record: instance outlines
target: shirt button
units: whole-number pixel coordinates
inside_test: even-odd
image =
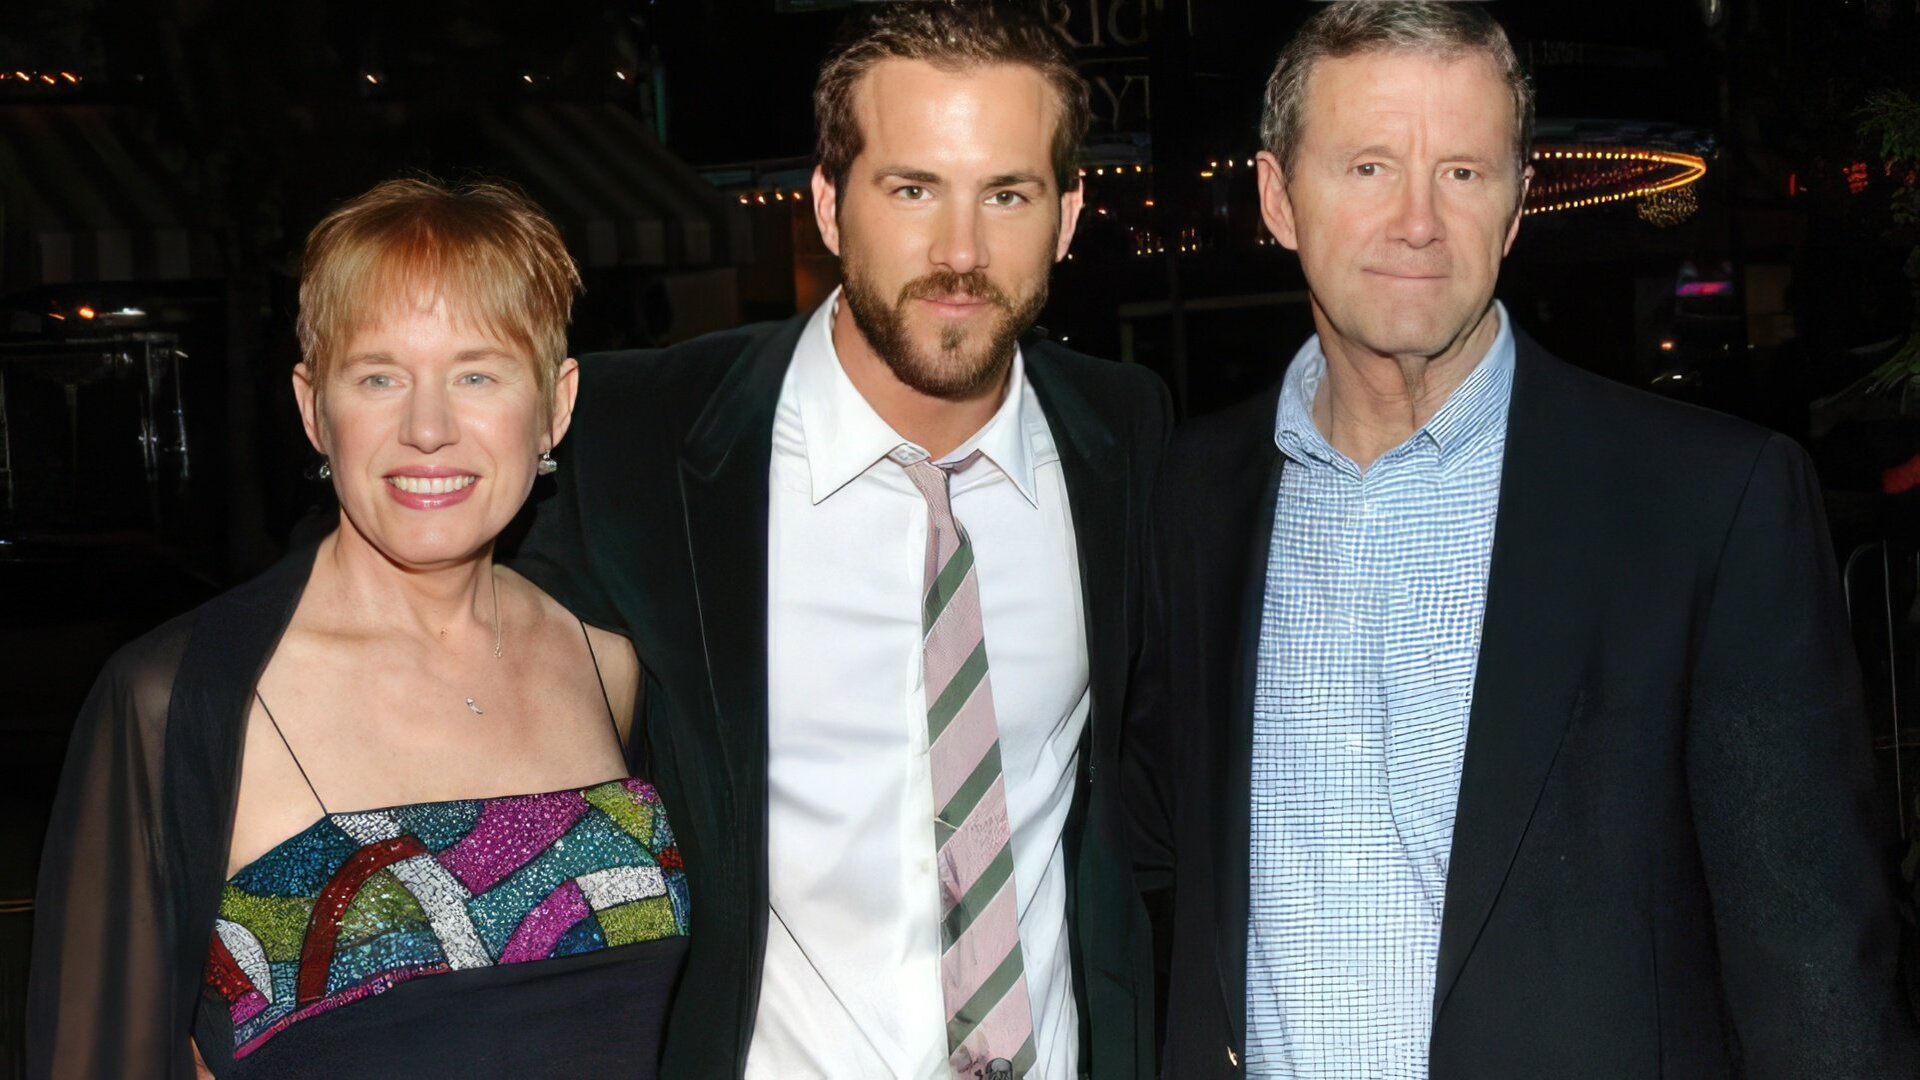
[[[919,448],[908,444],[903,444],[888,453],[888,457],[897,463],[903,465],[910,465],[926,459],[928,454]]]

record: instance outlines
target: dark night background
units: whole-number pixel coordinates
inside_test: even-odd
[[[8,0],[0,10],[0,763],[0,1076],[16,1076],[35,859],[69,724],[102,661],[119,644],[261,568],[283,549],[295,524],[326,504],[288,392],[296,257],[307,229],[334,204],[403,169],[519,181],[561,221],[588,282],[574,325],[574,350],[670,343],[743,320],[783,317],[820,301],[836,278],[801,195],[810,166],[812,74],[847,5],[839,0],[545,0],[539,4],[405,0]],[[1751,418],[1806,443],[1820,467],[1858,634],[1889,829],[1908,833],[1920,736],[1910,711],[1920,689],[1915,552],[1920,396],[1903,385],[1869,393],[1867,375],[1902,348],[1916,328],[1913,199],[1917,130],[1891,151],[1861,126],[1875,93],[1920,90],[1920,5],[1916,0],[1620,0],[1609,4],[1495,1],[1540,94],[1536,194],[1498,291],[1517,321],[1564,358],[1617,379]],[[1311,328],[1295,259],[1263,238],[1252,198],[1259,93],[1277,48],[1313,7],[1299,0],[1037,0],[1070,38],[1094,88],[1087,213],[1042,323],[1077,349],[1156,369],[1188,416],[1229,405],[1269,381]],[[1680,174],[1687,154],[1705,163],[1699,181],[1650,195],[1639,187]]]

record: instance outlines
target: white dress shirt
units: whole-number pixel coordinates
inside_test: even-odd
[[[749,1078],[950,1078],[939,962],[941,943],[922,655],[922,596],[928,517],[926,501],[888,452],[911,445],[874,412],[841,368],[831,335],[837,291],[814,315],[800,339],[782,390],[773,432],[769,524],[769,930],[757,1017],[746,1069]],[[978,449],[984,457],[952,478],[952,507],[974,548],[1011,827],[1019,926],[1039,1058],[1031,1078],[1070,1080],[1077,1070],[1078,1038],[1065,910],[1067,879],[1062,835],[1074,791],[1078,747],[1089,710],[1089,670],[1077,551],[1062,468],[1050,430],[1016,353],[1005,400],[986,426],[941,461],[958,461]]]

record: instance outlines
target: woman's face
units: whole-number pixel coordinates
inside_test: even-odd
[[[328,374],[323,394],[317,394],[308,365],[297,366],[294,382],[309,440],[329,459],[332,481],[347,520],[364,539],[398,565],[423,569],[460,563],[479,555],[507,525],[530,494],[538,457],[563,436],[570,417],[577,364],[569,358],[559,372],[551,416],[544,413],[533,359],[479,327],[452,317],[443,298],[429,306],[401,305],[385,320],[355,335]]]

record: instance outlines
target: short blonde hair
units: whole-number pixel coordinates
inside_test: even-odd
[[[572,303],[582,287],[577,267],[554,223],[532,200],[510,185],[495,181],[478,181],[452,186],[421,177],[387,180],[330,212],[308,235],[302,265],[296,333],[317,393],[354,335],[406,305],[445,299],[451,318],[463,320],[522,350],[534,365],[543,418],[551,413],[556,379],[564,358]]]

